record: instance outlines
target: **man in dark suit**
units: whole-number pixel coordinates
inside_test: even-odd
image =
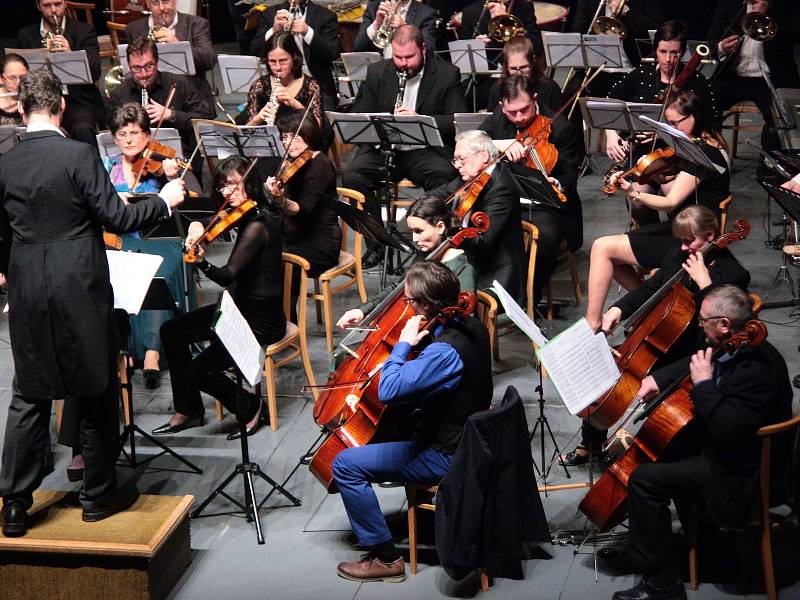
[[[291,28],[304,59],[303,71],[314,78],[321,87],[324,110],[334,110],[338,103],[338,89],[332,73],[332,63],[340,56],[340,50],[337,17],[332,11],[309,0],[301,0],[298,6],[299,16],[292,20]],[[258,27],[255,32],[250,47],[250,54],[260,56],[266,41],[273,35],[289,27],[289,2],[284,2],[270,7],[262,13]]]
[[[20,143],[0,158],[0,273],[8,276],[9,324],[15,371],[0,472],[0,494],[3,498],[3,533],[7,536],[24,536],[33,493],[50,470],[49,425],[52,399],[75,395],[79,400],[81,443],[86,464],[81,499],[84,521],[98,521],[132,505],[139,493],[134,489],[117,490],[115,463],[118,450],[118,389],[114,352],[113,297],[101,228],[120,233],[151,226],[168,217],[172,208],[183,201],[183,182],[169,182],[158,195],[129,206],[123,203],[112,185],[95,148],[63,137],[59,129],[65,106],[59,79],[48,71],[40,70],[24,75],[18,93],[27,130]]]
[[[719,0],[712,24],[709,29],[708,36],[712,51],[721,60],[712,76],[712,86],[719,110],[723,112],[740,101],[749,100],[756,104],[765,122],[761,137],[761,146],[767,149],[779,149],[780,145],[771,109],[772,97],[764,77],[769,77],[775,88],[800,88],[800,80],[793,52],[794,41],[788,19],[778,9],[776,0],[749,0],[746,7],[746,13],[761,13],[771,16],[777,27],[777,34],[772,40],[758,41],[748,36],[740,36],[740,22],[745,12],[740,10],[742,6],[741,0]]]
[[[399,115],[429,115],[434,117],[445,146],[438,148],[395,149],[392,179],[397,181],[405,177],[427,190],[446,183],[455,175],[450,160],[454,135],[453,113],[467,111],[458,68],[431,55],[426,58],[427,48],[420,31],[416,26],[405,24],[396,29],[392,40],[393,58],[374,63],[368,67],[366,80],[361,85],[351,112],[358,113],[393,113]],[[380,219],[380,208],[375,195],[385,160],[374,145],[360,145],[356,155],[342,177],[343,185],[365,194],[367,211]],[[403,97],[398,108],[399,83],[398,74],[401,70],[407,73]],[[366,264],[375,264],[378,256],[372,255]]]
[[[435,24],[437,16],[436,11],[425,4],[416,0],[401,0],[396,3],[388,0],[371,0],[367,5],[362,21],[354,41],[353,48],[354,52],[381,52],[385,58],[391,58],[391,45],[381,48],[375,44],[376,33],[381,27],[388,28],[390,38],[393,31],[405,23],[417,26],[421,32],[427,48],[436,49],[436,37]],[[384,22],[391,13],[391,23]]]
[[[655,372],[644,380],[637,396],[646,402],[689,371],[693,385],[690,395],[700,442],[700,452],[680,460],[641,464],[630,476],[628,483],[630,557],[634,567],[646,575],[636,587],[613,594],[613,600],[686,599],[673,551],[670,500],[674,500],[680,516],[688,503],[699,499],[717,524],[726,528],[739,528],[749,521],[757,508],[761,439],[755,434],[760,427],[786,420],[791,416],[792,393],[785,360],[768,341],[756,346],[741,346],[732,354],[723,353],[716,359],[712,359],[712,348],[707,348],[680,362]],[[734,285],[715,288],[705,296],[699,312],[699,322],[710,345],[716,348],[733,335],[743,333],[745,324],[752,316],[752,307],[746,294]],[[781,438],[773,449],[772,474],[783,477],[790,451]]]
[[[567,202],[556,207],[531,205],[522,214],[523,218],[538,226],[539,232],[534,289],[535,302],[540,299],[542,287],[547,284],[558,257],[561,243],[565,238],[572,249],[580,247],[582,240],[582,224],[580,199],[577,190],[577,174],[582,142],[574,126],[561,114],[552,122],[549,140],[558,151],[558,159],[549,176],[553,184],[567,197]],[[500,148],[507,148],[508,158],[513,162],[525,162],[527,154],[522,145],[514,140],[518,133],[527,130],[533,123],[539,113],[546,117],[549,113],[545,107],[539,107],[536,101],[535,84],[528,77],[512,76],[503,81],[500,90],[500,104],[480,126],[493,140],[504,140]]]
[[[18,32],[17,48],[41,48],[46,35],[52,32],[51,52],[61,52],[86,50],[91,74],[94,81],[100,77],[101,69],[98,40],[94,28],[87,23],[67,18],[65,14],[66,0],[36,0],[36,6],[42,16],[39,22],[23,28]],[[102,98],[96,86],[91,84],[68,85],[67,105],[62,124],[72,138],[96,146],[96,133],[105,126],[106,117]],[[60,31],[60,35],[55,35],[57,27]]]
[[[203,103],[203,108],[206,113],[216,114],[216,109],[211,88],[205,75],[214,68],[215,55],[212,45],[208,20],[201,17],[180,13],[176,9],[176,0],[148,0],[148,7],[152,14],[129,23],[126,29],[128,40],[145,37],[154,29],[155,42],[160,43],[172,43],[180,41],[190,41],[196,74],[190,77]]]
[[[490,220],[489,229],[486,233],[474,239],[465,239],[461,246],[475,271],[477,288],[487,290],[496,279],[518,303],[525,304],[525,263],[519,197],[507,168],[501,162],[488,167],[491,177],[476,200],[470,213],[479,211],[487,214]],[[474,179],[487,168],[490,162],[496,159],[498,152],[491,139],[485,132],[477,130],[463,132],[457,136],[453,162],[459,173],[458,177],[443,186],[431,191],[431,195],[447,198],[463,184]]]

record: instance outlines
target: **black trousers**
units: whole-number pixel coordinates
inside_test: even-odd
[[[523,206],[522,211],[523,219],[535,225],[539,231],[534,278],[534,301],[536,305],[541,299],[542,289],[548,282],[554,271],[559,254],[559,250],[562,242],[566,238],[569,220],[567,212],[559,213],[543,209],[534,209],[528,210]]]
[[[631,556],[636,565],[646,576],[656,577],[664,586],[680,577],[673,540],[671,524],[670,501],[674,500],[681,521],[685,524],[685,511],[692,501],[702,496],[704,488],[708,483],[709,475],[700,456],[695,456],[672,462],[646,463],[634,470],[628,481],[629,533]]]
[[[23,396],[15,377],[13,383],[12,397],[8,412],[0,476],[0,493],[5,501],[18,501],[29,508],[33,501],[32,494],[39,486],[46,475],[52,471],[49,428],[52,400],[30,398]],[[99,396],[74,396],[74,406],[77,411],[76,419],[79,423],[79,439],[85,461],[84,484],[80,494],[80,502],[86,508],[91,508],[95,502],[103,502],[116,492],[117,487],[115,465],[119,450],[118,397],[119,386],[115,370],[111,370],[113,374],[105,391]]]
[[[776,130],[771,110],[772,98],[766,83],[761,77],[741,77],[731,74],[725,73],[714,82],[712,88],[716,99],[717,105],[721,111],[727,110],[738,102],[746,100],[753,101],[758,108],[764,120],[764,125],[761,136],[761,145],[764,149],[773,150],[780,148],[780,142]]]
[[[96,136],[99,130],[98,123],[103,123],[101,109],[93,110],[90,107],[79,104],[71,103],[68,99],[67,104],[63,117],[63,126],[67,131],[71,138],[91,145],[97,149],[97,141]]]
[[[601,72],[597,76],[581,94],[580,97],[591,97],[606,98],[613,85],[625,77],[626,73],[611,73]],[[575,72],[573,76],[567,84],[563,94],[565,101],[571,97],[578,89],[583,82],[585,74],[584,69],[580,69]],[[579,106],[576,106],[570,118],[570,120],[583,137],[583,116]],[[579,160],[582,161],[585,155],[585,143],[583,143]]]

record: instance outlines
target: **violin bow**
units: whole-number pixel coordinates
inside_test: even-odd
[[[307,105],[299,123],[293,135],[292,139],[298,135],[301,128],[310,111],[312,104],[317,98],[321,90],[317,89],[312,96]],[[280,164],[276,172],[276,179],[279,179],[281,174],[286,168],[287,164],[286,163],[291,143],[285,148]]]
[[[165,103],[164,108],[158,121],[155,129],[151,137],[151,141],[157,140],[158,132],[163,122],[165,115],[171,104],[176,92],[176,88],[175,84],[172,84]],[[140,181],[140,179],[147,165],[147,161],[144,160],[138,172],[131,192],[134,192]],[[146,148],[144,152],[148,152]]]

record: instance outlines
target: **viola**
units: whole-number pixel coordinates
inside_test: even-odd
[[[449,198],[445,199],[445,203],[455,202],[453,212],[456,218],[460,220],[464,218],[471,210],[484,188],[490,180],[491,176],[488,171],[484,171],[466,185],[461,186]]]
[[[622,173],[617,178],[605,177],[602,191],[609,195],[614,194],[618,188],[619,179],[633,177],[639,184],[648,184],[657,177],[667,175],[676,172],[682,168],[684,161],[677,156],[672,148],[666,147],[654,151],[642,156],[632,168]]]
[[[348,447],[361,446],[376,441],[396,438],[400,424],[391,416],[391,412],[378,396],[378,384],[381,367],[396,344],[403,327],[412,312],[403,299],[404,286],[401,284],[364,319],[363,325],[371,330],[356,349],[346,348],[347,338],[341,344],[349,352],[341,365],[332,373],[317,398],[313,412],[314,421],[331,433],[316,452],[309,466],[311,471],[330,493],[336,492],[332,472],[332,464],[337,454]],[[471,216],[472,227],[463,229],[443,242],[427,259],[439,261],[449,247],[458,247],[465,239],[477,237],[488,231],[489,220],[486,214],[478,212]],[[434,319],[440,322],[457,314],[468,315],[474,310],[474,299],[468,291],[459,296],[459,305],[441,311]]]
[[[646,419],[620,458],[606,470],[587,493],[578,508],[604,532],[623,522],[627,511],[627,483],[630,476],[637,467],[648,462],[656,462],[667,448],[694,418],[693,406],[690,397],[692,382],[687,370],[686,376],[679,379],[646,405],[637,419]],[[743,332],[729,338],[712,353],[715,359],[723,352],[731,354],[742,346],[756,347],[768,336],[765,325],[760,320],[752,320],[747,323]]]
[[[315,155],[314,151],[307,149],[293,160],[281,168],[276,176],[276,181],[281,187],[285,187],[289,182]]]
[[[186,264],[194,264],[197,260],[196,250],[199,244],[207,244],[212,242],[234,226],[246,215],[258,206],[255,201],[248,199],[238,206],[232,209],[224,209],[217,213],[209,226],[205,230],[193,247],[184,254],[183,259]]]
[[[160,176],[164,174],[163,165],[163,161],[169,159],[175,159],[179,168],[191,170],[191,163],[180,159],[176,159],[176,152],[174,148],[161,144],[155,140],[150,140],[141,154],[132,165],[132,170],[137,173],[141,172],[142,176],[149,174]]]
[[[552,131],[551,120],[538,113],[530,126],[517,134],[515,140],[524,146],[526,154],[526,166],[539,171],[546,176],[550,175],[558,160],[558,151],[554,145],[548,141]],[[564,193],[557,186],[552,185],[553,189],[561,202],[565,203],[567,199]]]

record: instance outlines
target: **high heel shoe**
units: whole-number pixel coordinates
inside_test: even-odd
[[[204,419],[201,415],[200,417],[191,418],[186,421],[172,426],[169,422],[150,431],[154,435],[161,435],[177,433],[190,428],[199,427],[204,425]]]
[[[254,434],[260,429],[262,425],[268,425],[270,421],[267,407],[261,404],[259,417],[252,426],[247,427],[245,431],[247,437],[248,437]],[[230,441],[240,439],[241,435],[241,429],[237,429],[237,430],[229,434],[226,439]]]

